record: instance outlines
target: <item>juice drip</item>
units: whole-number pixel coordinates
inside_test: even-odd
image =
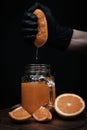
[[[38,48],[36,48],[36,63],[38,63]]]

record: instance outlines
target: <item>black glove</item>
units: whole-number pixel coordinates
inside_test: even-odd
[[[24,12],[24,15],[21,22],[22,24],[20,25],[22,25],[21,29],[25,42],[29,43],[33,43],[36,37],[36,35],[38,32],[38,24],[36,15],[33,14],[33,10],[37,9],[36,8],[36,7],[34,4],[35,9],[34,9],[31,11],[30,11],[33,7],[29,10],[28,8],[28,10]]]
[[[47,19],[48,27],[48,38],[47,43],[48,41],[47,45],[54,47],[58,47],[57,48],[62,50],[66,48],[67,48],[67,47],[69,44],[72,36],[73,30],[71,28],[65,27],[59,25],[56,20],[52,14],[50,9],[49,8],[45,6],[40,3],[38,3],[36,2],[32,7],[28,9],[29,10],[25,12],[25,19],[22,21],[24,21],[24,25],[25,25],[23,29],[25,33],[24,34],[25,39],[28,41],[28,40],[33,42],[35,38],[37,33],[38,33],[37,27],[38,25],[37,21],[37,17],[33,14],[34,10],[38,8],[42,10],[45,14]],[[28,20],[26,23],[26,19]],[[32,27],[31,25],[32,23]]]

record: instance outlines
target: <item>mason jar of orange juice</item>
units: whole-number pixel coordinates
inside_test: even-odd
[[[28,112],[32,114],[41,106],[47,106],[45,107],[53,106],[55,99],[56,96],[55,91],[55,81],[54,76],[51,75],[50,65],[46,64],[30,64],[25,67],[25,74],[22,78],[21,87],[21,101],[22,105]]]

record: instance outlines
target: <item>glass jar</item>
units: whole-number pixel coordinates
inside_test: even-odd
[[[32,114],[33,113],[41,106],[53,106],[55,99],[56,94],[55,93],[55,84],[54,77],[51,75],[50,70],[50,65],[46,64],[30,64],[26,66],[25,70],[25,74],[22,78],[21,89],[21,96],[22,100],[21,98],[22,105],[28,112]]]

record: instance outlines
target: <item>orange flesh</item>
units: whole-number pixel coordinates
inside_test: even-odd
[[[13,110],[14,111],[9,112],[9,114],[10,118],[16,121],[23,121],[27,120],[31,117],[31,113],[30,115],[23,107],[19,108],[21,107],[18,108]]]
[[[37,9],[33,12],[38,18],[38,35],[37,33],[36,38],[34,42],[35,46],[38,48],[44,45],[46,42],[48,38],[48,29],[46,17],[43,11],[39,9]]]
[[[35,113],[33,113],[33,117],[37,120],[39,121],[50,120],[52,119],[52,115],[50,111],[44,107],[41,106],[40,108],[35,111]]]
[[[46,117],[47,117],[47,113],[46,110],[43,109],[41,110],[42,109],[38,110],[35,112],[35,115],[40,119]]]
[[[60,108],[61,111],[65,113],[73,113],[77,112],[82,108],[82,104],[80,100],[81,99],[76,98],[78,97],[68,96],[67,97],[65,96],[61,98],[60,98],[58,102],[57,107]]]
[[[15,111],[13,112],[13,116],[18,117],[22,118],[20,117],[26,117],[26,116],[28,113],[22,109],[21,109],[17,111]]]

